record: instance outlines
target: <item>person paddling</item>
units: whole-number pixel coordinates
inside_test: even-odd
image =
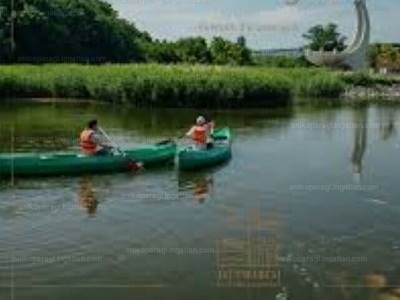
[[[86,128],[81,132],[80,137],[81,150],[84,154],[91,155],[106,155],[110,153],[113,146],[103,141],[102,136],[98,129],[98,120],[94,119],[89,121]]]
[[[214,122],[211,121],[207,123],[204,117],[203,116],[199,116],[196,120],[196,125],[192,126],[192,127],[186,134],[186,136],[192,138],[193,141],[196,147],[201,149],[204,148],[211,148],[212,146],[212,140],[211,136],[213,131],[214,126]]]

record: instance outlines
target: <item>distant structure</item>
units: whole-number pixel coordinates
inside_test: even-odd
[[[283,57],[281,56],[290,57],[300,58],[303,54],[303,52],[301,48],[294,48],[290,49],[269,49],[257,50],[253,52],[255,54],[260,56],[269,57]]]
[[[367,55],[370,39],[370,20],[366,4],[366,0],[354,0],[355,10],[356,8],[358,22],[357,31],[353,41],[344,51],[340,52],[311,51],[310,49],[306,49],[304,52],[306,59],[313,64],[323,66],[351,68],[349,69],[358,70],[363,69],[367,67]]]

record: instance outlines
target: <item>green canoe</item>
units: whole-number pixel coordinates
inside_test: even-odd
[[[42,176],[65,175],[73,175],[120,172],[129,172],[128,156],[132,160],[143,162],[145,167],[151,165],[156,165],[164,162],[173,161],[176,154],[176,144],[172,143],[167,143],[160,145],[152,145],[130,150],[123,150],[128,155],[125,157],[119,153],[101,156],[89,156],[76,152],[31,153],[0,154],[0,177],[8,177],[14,174],[14,176]]]
[[[212,166],[219,164],[228,160],[231,156],[231,137],[229,128],[225,128],[216,130],[212,136],[214,140],[214,144],[212,148],[208,149],[200,150],[196,149],[192,146],[183,149],[178,152],[176,161],[178,168],[182,170],[195,169]]]

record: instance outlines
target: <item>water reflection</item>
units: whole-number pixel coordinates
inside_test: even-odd
[[[200,204],[205,202],[210,196],[212,191],[213,183],[213,179],[212,172],[208,171],[204,171],[200,172],[180,172],[178,181],[179,185],[179,190],[183,192],[188,192],[191,194],[191,198],[195,199]]]
[[[390,139],[394,137],[396,133],[395,122],[397,111],[397,107],[385,106],[379,108],[380,127],[381,131],[381,139],[385,141]]]
[[[374,121],[370,122],[368,115],[368,107],[367,106],[352,110],[354,127],[354,145],[351,159],[353,172],[357,181],[360,180],[363,172],[363,160],[365,153],[367,144],[368,128],[372,128],[373,129],[379,127],[380,138],[384,141],[394,138],[396,134],[396,118],[398,107],[384,106],[378,108],[378,116]]]
[[[95,214],[97,212],[98,202],[93,192],[92,179],[90,176],[86,176],[79,179],[79,185],[78,202],[79,206],[86,209],[88,214],[91,215]]]
[[[345,271],[342,270],[332,275],[331,279],[333,284],[334,289],[331,289],[334,299],[355,299],[387,300],[396,300],[400,299],[400,288],[398,280],[398,276],[393,280],[387,276],[374,272],[365,275],[358,284],[351,284],[351,275]]]
[[[363,108],[353,110],[353,123],[355,124],[354,128],[354,146],[351,160],[353,169],[353,172],[358,180],[361,176],[363,168],[363,158],[365,153],[367,142],[367,123],[368,111],[366,107],[361,107]]]
[[[398,267],[396,269],[386,276],[378,273],[371,273],[364,277],[364,283],[367,287],[371,289],[376,297],[373,299],[385,300],[400,299],[400,292],[399,273],[400,271]]]

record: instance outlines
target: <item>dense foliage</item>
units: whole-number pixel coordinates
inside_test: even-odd
[[[252,63],[251,53],[246,45],[246,41],[244,37],[239,37],[236,43],[231,42],[221,37],[215,37],[208,45],[206,40],[202,37],[190,37],[186,38],[182,38],[175,42],[161,41],[147,41],[144,45],[143,49],[144,49],[146,61],[161,63],[187,63],[191,64],[195,63],[206,64],[212,64],[223,65],[227,64],[232,65],[244,65]]]
[[[244,37],[239,38],[236,44],[222,38],[216,38],[208,45],[205,39],[201,37],[183,38],[175,42],[153,40],[148,33],[139,31],[134,24],[119,17],[117,12],[106,2],[99,0],[15,0],[13,9],[10,0],[0,0],[0,62],[26,63],[47,62],[71,62],[82,63],[133,62],[186,63],[207,63],[241,65],[250,63],[251,59]]]
[[[90,62],[100,62],[139,61],[143,59],[139,46],[141,40],[147,39],[148,35],[137,30],[134,25],[118,17],[117,12],[106,2],[94,0],[15,0],[13,9],[9,0],[0,0],[1,21],[0,26],[0,35],[1,45],[0,60],[4,62],[28,62],[45,61],[50,58],[54,62],[63,61]]]
[[[314,51],[324,50],[325,51],[343,51],[345,48],[345,43],[346,37],[337,32],[337,24],[330,23],[326,25],[317,25],[310,28],[307,33],[302,36],[309,41],[307,47]]]
[[[273,56],[255,55],[254,54],[253,59],[255,65],[270,67],[283,68],[293,68],[300,67],[298,68],[308,67],[312,66],[305,58],[304,56],[297,57],[288,55],[287,56],[281,55]]]
[[[370,64],[372,68],[386,68],[390,70],[394,70],[399,71],[400,69],[400,45],[386,44],[373,44],[370,48]]]

